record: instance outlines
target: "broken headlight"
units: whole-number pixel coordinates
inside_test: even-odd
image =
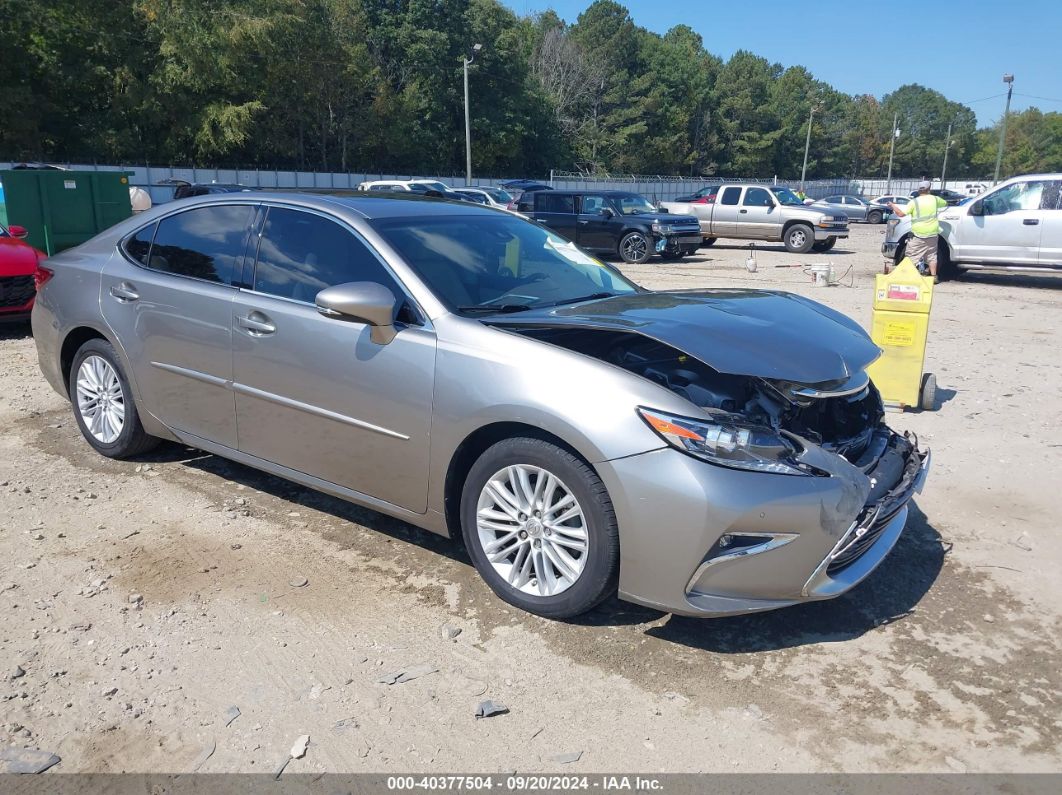
[[[683,417],[640,407],[639,414],[654,431],[672,446],[695,457],[720,466],[753,471],[790,475],[811,475],[795,459],[798,449],[796,445],[769,428],[752,423],[739,416],[724,414],[710,421]]]

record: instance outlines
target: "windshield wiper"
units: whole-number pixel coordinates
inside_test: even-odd
[[[487,314],[520,312],[527,311],[534,307],[526,304],[499,304],[497,305],[483,305],[463,306],[457,307],[457,311],[464,313],[482,313]]]
[[[580,297],[566,299],[554,302],[550,306],[557,306],[601,299],[609,298],[615,296],[616,294],[609,292],[600,292]]]

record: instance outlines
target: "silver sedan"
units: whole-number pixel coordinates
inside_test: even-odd
[[[575,617],[611,595],[676,613],[709,616],[745,613],[838,596],[856,585],[882,562],[904,528],[910,498],[922,485],[930,459],[913,438],[892,433],[883,422],[881,399],[864,370],[880,353],[856,322],[798,295],[738,289],[648,293],[568,241],[511,213],[441,200],[254,193],[192,199],[151,209],[48,261],[32,318],[42,373],[69,401],[86,442],[106,457],[133,458],[165,439],[179,441],[462,540],[474,565],[497,596],[528,611],[554,618]]]

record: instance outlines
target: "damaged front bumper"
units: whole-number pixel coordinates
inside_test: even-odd
[[[674,450],[661,450],[597,465],[616,507],[620,531],[620,597],[676,614],[699,616],[739,615],[839,596],[866,578],[887,557],[904,529],[910,499],[922,489],[931,462],[929,451],[920,450],[916,438],[898,435],[881,426],[885,449],[873,462],[858,466],[812,445],[805,450],[804,460],[825,474],[819,477],[799,477],[739,471],[707,464]]]

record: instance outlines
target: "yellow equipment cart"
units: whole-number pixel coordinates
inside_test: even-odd
[[[886,406],[901,409],[914,407],[930,410],[936,409],[936,377],[923,371],[933,288],[933,278],[921,276],[913,262],[906,258],[888,274],[877,274],[873,308],[872,339],[883,351],[882,356],[868,368],[868,373],[878,389]]]

